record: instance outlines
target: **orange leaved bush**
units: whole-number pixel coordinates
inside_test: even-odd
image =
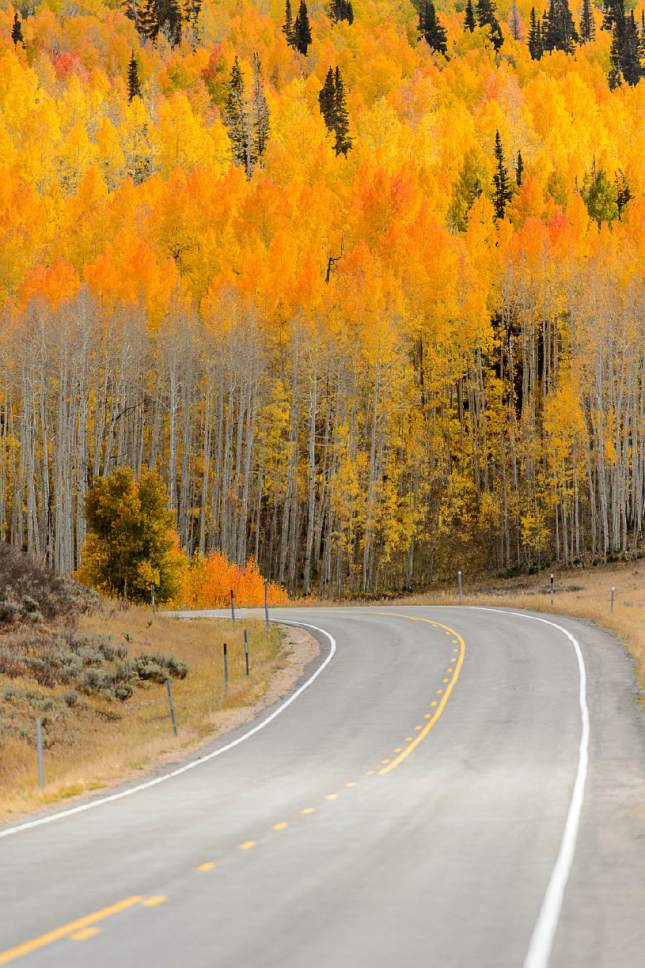
[[[245,567],[241,568],[236,564],[229,561],[226,555],[219,552],[214,552],[205,556],[197,555],[193,558],[187,571],[176,603],[184,607],[200,608],[225,607],[230,603],[230,592],[233,591],[236,604],[242,606],[260,606],[264,604],[264,579],[254,559],[249,558]],[[268,599],[271,606],[288,604],[288,595],[281,585],[270,582],[268,588]]]

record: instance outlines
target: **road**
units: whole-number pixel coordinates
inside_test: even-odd
[[[630,661],[614,640],[589,624],[553,617],[558,627],[534,616],[471,607],[289,609],[272,615],[317,626],[321,652],[305,673],[305,687],[287,704],[264,713],[253,735],[248,725],[212,744],[211,757],[171,778],[82,811],[22,829],[0,829],[0,965],[185,968],[374,968],[419,966],[563,968],[640,968],[645,962],[645,732]]]

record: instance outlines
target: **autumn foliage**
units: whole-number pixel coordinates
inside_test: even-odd
[[[176,603],[183,607],[196,608],[210,608],[227,607],[230,603],[230,593],[233,592],[235,605],[250,607],[264,605],[264,579],[252,557],[243,568],[231,563],[225,555],[219,552],[213,552],[205,556],[196,555],[192,560],[185,576],[181,590],[177,594]],[[268,602],[270,606],[278,606],[288,604],[288,597],[284,589],[278,584],[270,582],[268,586]]]

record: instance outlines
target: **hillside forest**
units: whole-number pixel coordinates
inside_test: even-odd
[[[644,166],[645,147],[644,6],[621,0],[465,0],[302,0],[21,0],[0,9],[0,537],[68,574],[78,568],[86,535],[85,498],[93,482],[119,468],[160,472],[186,554],[220,554],[242,568],[251,557],[264,574],[296,594],[374,594],[422,587],[455,571],[500,573],[636,555],[642,546],[645,472]]]

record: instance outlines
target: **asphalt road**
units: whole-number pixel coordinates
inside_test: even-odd
[[[251,736],[249,725],[219,740],[211,749],[224,751],[171,778],[94,807],[24,829],[0,831],[0,965],[185,968],[358,968],[554,966],[561,968],[641,968],[645,962],[645,730],[630,661],[616,643],[595,628],[564,618],[554,618],[560,629],[528,616],[480,609],[423,607],[292,610],[273,614],[319,627],[320,654],[304,675],[314,680]]]

